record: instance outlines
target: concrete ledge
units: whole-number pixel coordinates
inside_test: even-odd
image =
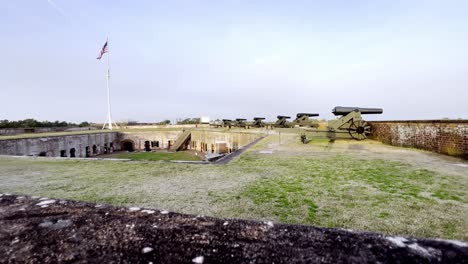
[[[462,263],[468,259],[468,244],[464,242],[396,237],[389,237],[379,234],[337,229],[319,228],[309,226],[278,224],[271,222],[264,222],[186,215],[151,209],[126,208],[72,201],[45,198],[0,194],[0,263],[55,263],[59,262],[104,263],[274,263]]]

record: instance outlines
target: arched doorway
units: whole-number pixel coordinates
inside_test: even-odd
[[[70,152],[70,157],[72,158],[76,157],[76,153],[75,155],[76,149],[75,148],[71,148],[69,152]]]
[[[151,141],[145,141],[144,148],[145,146],[145,151],[147,152],[151,151],[150,142]]]
[[[121,141],[121,150],[132,152],[134,151],[134,142],[131,140],[123,140],[125,141]]]

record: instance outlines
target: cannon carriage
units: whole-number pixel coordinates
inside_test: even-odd
[[[250,127],[257,128],[261,128],[266,127],[266,125],[263,120],[265,120],[265,118],[263,117],[255,117],[254,116],[253,121],[250,125]]]
[[[277,120],[273,125],[272,123],[272,127],[281,128],[291,128],[295,125],[287,120],[291,118],[290,116],[279,115],[277,116]]]
[[[233,126],[236,127],[243,128],[247,128],[247,122],[246,124],[247,119],[242,118],[238,118],[233,122]]]
[[[293,121],[294,125],[298,125],[300,127],[308,127],[317,128],[319,127],[319,123],[317,120],[313,120],[309,118],[312,117],[317,117],[320,115],[316,113],[297,113],[296,117],[297,118]]]
[[[332,113],[336,116],[340,116],[338,119],[329,121],[326,130],[313,129],[307,130],[303,130],[301,134],[301,141],[306,144],[310,138],[319,138],[324,137],[332,140],[339,139],[351,139],[362,140],[366,139],[371,132],[371,128],[366,121],[363,120],[362,115],[365,114],[382,114],[384,109],[378,108],[343,107],[338,106],[332,109]]]

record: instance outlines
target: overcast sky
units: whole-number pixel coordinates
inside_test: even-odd
[[[95,60],[108,34],[110,54],[111,72],[111,97],[114,120],[133,119],[143,122],[190,117],[209,116],[213,119],[264,116],[271,120],[278,114],[294,116],[296,112],[317,112],[324,118],[332,118],[331,109],[335,106],[383,107],[384,115],[368,116],[368,120],[468,118],[468,0],[419,1],[415,0],[362,1],[346,0],[308,1],[200,0],[142,1],[50,0],[4,0],[0,7],[0,48],[2,55],[0,62],[0,119],[29,119],[104,122],[106,115],[106,60]]]

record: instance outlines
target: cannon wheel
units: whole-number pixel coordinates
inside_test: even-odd
[[[363,140],[367,138],[367,134],[368,136],[370,133],[370,127],[365,121],[361,120],[357,120],[352,122],[349,129],[349,133],[351,137],[357,140]]]

